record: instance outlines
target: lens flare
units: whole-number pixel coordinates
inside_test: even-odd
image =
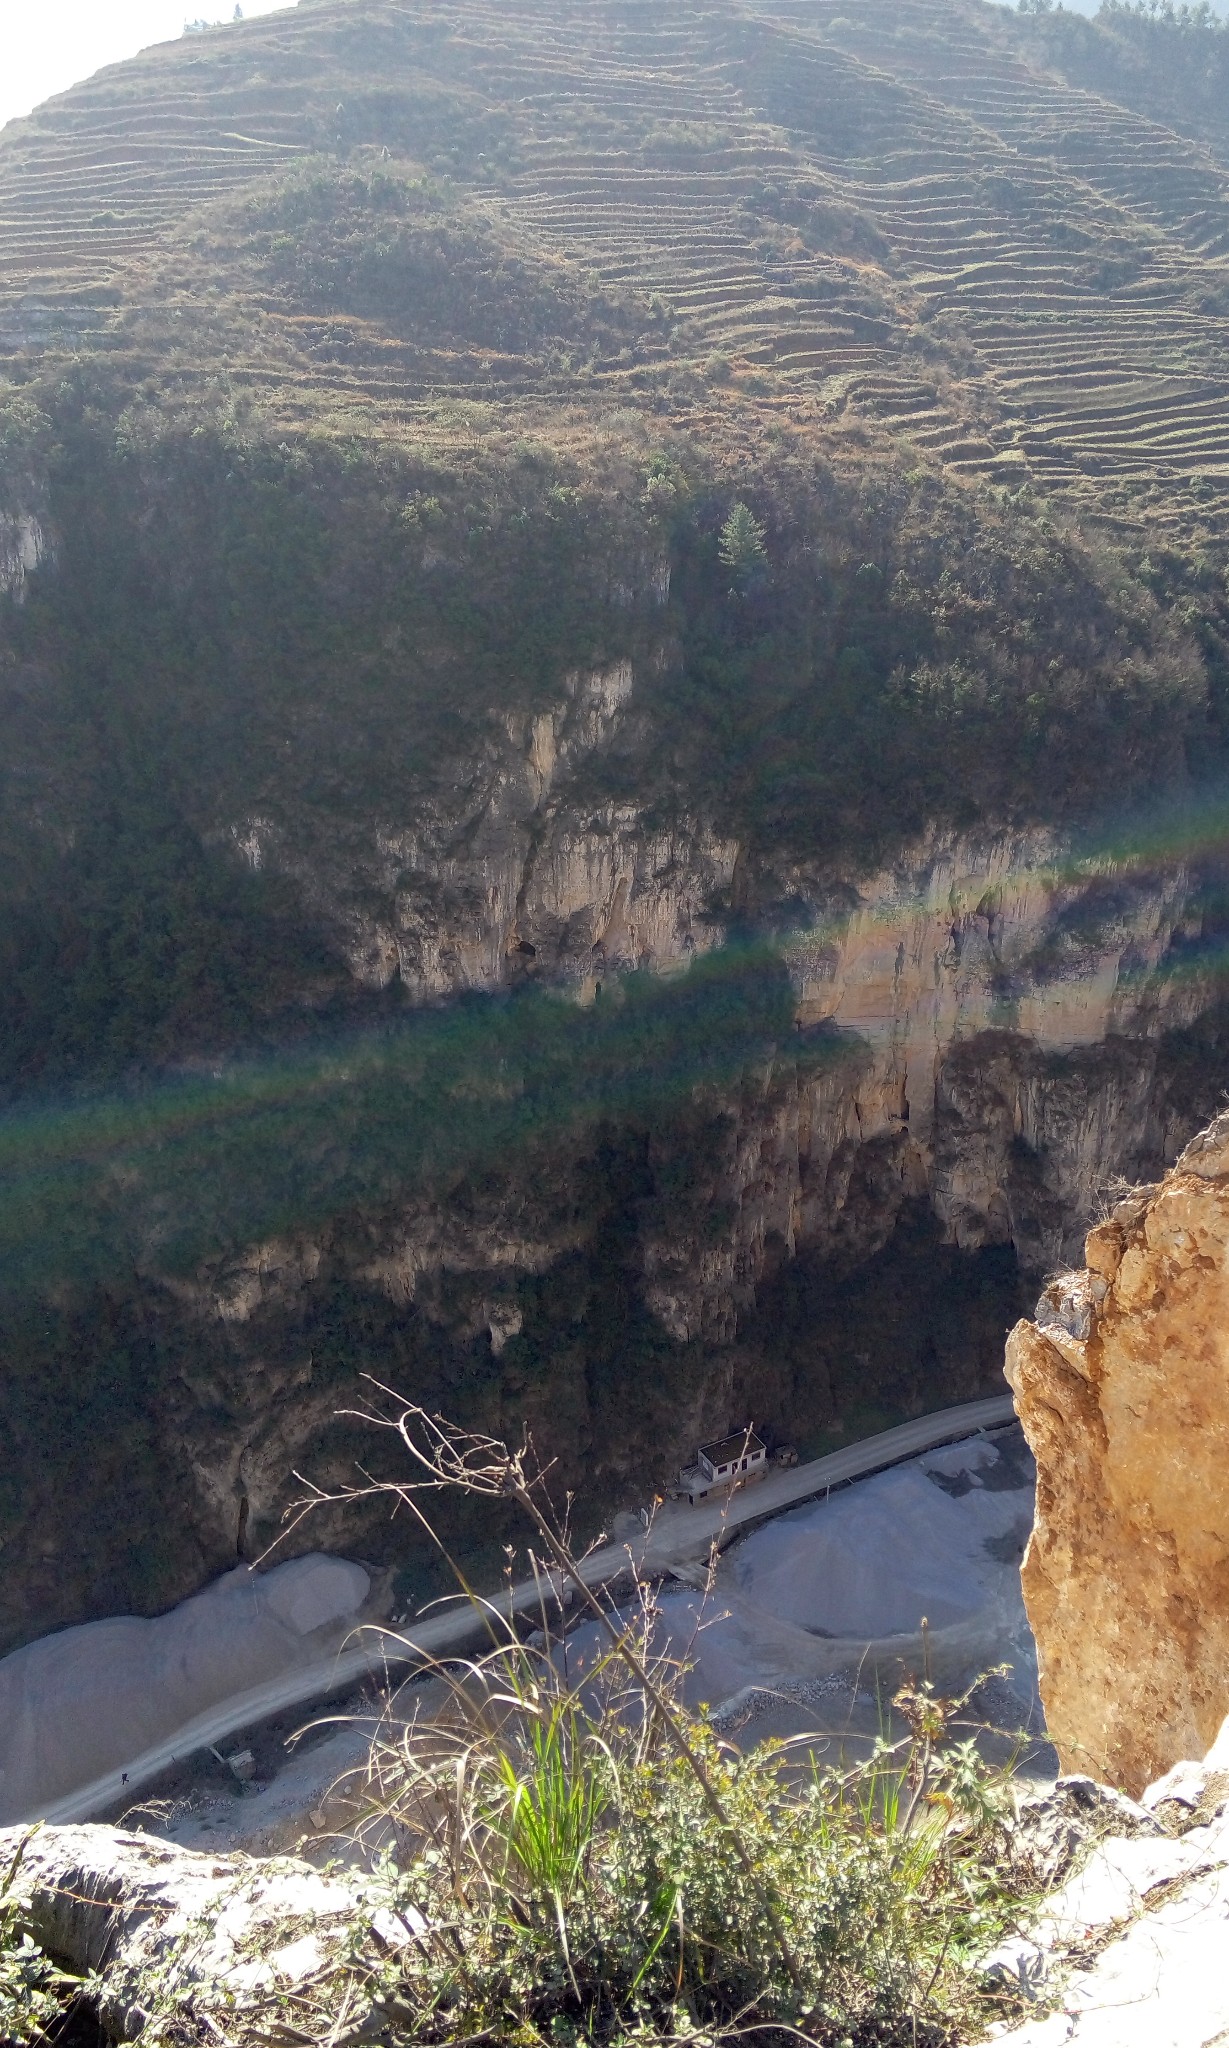
[[[1000,863],[996,873],[952,878],[937,860],[917,861],[920,884],[899,883],[876,910],[856,904],[767,939],[731,940],[674,977],[640,971],[608,980],[603,999],[585,1008],[560,991],[465,997],[382,1026],[272,1055],[226,1060],[210,1072],[149,1078],[102,1098],[19,1103],[0,1120],[0,1259],[6,1291],[105,1277],[120,1266],[184,1273],[227,1250],[320,1227],[350,1211],[383,1211],[414,1194],[438,1194],[462,1175],[524,1166],[546,1148],[581,1146],[605,1121],[638,1120],[651,1125],[745,1085],[762,1089],[783,1044],[808,1073],[864,1053],[853,1032],[797,1029],[797,992],[825,947],[837,958],[855,919],[861,936],[891,942],[920,912],[938,912],[954,926],[1008,916],[1014,892],[1044,893],[1051,927],[1073,910],[1083,916],[1053,974],[1079,972],[1078,950],[1119,952],[1114,971],[1134,1000],[1187,981],[1202,1005],[1215,1000],[1229,972],[1229,897],[1221,877],[1229,835],[1229,796],[1219,794],[1159,811],[1055,853],[1050,865]],[[1186,908],[1177,934],[1161,919],[1155,959],[1142,961],[1116,918],[1114,891],[1164,887]],[[1041,957],[1016,968],[1039,977],[1048,969]]]

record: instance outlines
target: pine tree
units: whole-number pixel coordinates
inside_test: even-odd
[[[765,529],[743,501],[735,501],[721,530],[719,550],[721,561],[739,576],[746,576],[766,560]]]

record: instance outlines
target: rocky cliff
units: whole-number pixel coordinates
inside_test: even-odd
[[[1229,601],[1212,557],[1118,558],[1026,491],[973,491],[829,411],[759,416],[757,392],[721,381],[721,405],[688,425],[647,385],[616,410],[595,371],[571,410],[431,395],[389,432],[310,402],[293,429],[181,384],[168,402],[134,350],[30,375],[2,404],[0,696],[8,758],[0,798],[0,1358],[9,1455],[0,1468],[0,1641],[7,1647],[65,1621],[166,1606],[276,1536],[298,1472],[334,1484],[372,1449],[352,1418],[366,1373],[503,1436],[530,1428],[589,1518],[641,1498],[706,1434],[745,1417],[806,1443],[977,1393],[995,1382],[1023,1283],[1072,1255],[1104,1181],[1158,1173],[1208,1115],[1228,1077],[1217,838],[1193,793],[1226,756]],[[260,189],[229,222],[318,263],[319,207],[360,266],[403,277],[387,222],[423,216],[436,278],[469,279],[448,320],[481,335],[500,268],[482,236],[402,166]],[[400,1570],[399,1600],[431,1593],[425,1557],[402,1528],[331,1520],[296,1537]],[[515,272],[544,322],[556,319],[561,272]],[[582,277],[563,278],[577,323],[615,319]],[[473,1550],[500,1540],[491,1522],[451,1532]],[[756,546],[732,562],[726,529],[735,518]],[[1130,832],[1159,806],[1174,829]]]
[[[1009,1339],[1007,1371],[1038,1466],[1037,1520],[1023,1568],[1026,1600],[1038,1643],[1048,1727],[1065,1761],[1098,1769],[1136,1792],[1182,1757],[1206,1750],[1222,1719],[1229,1644],[1229,1515],[1223,1478],[1229,1414],[1229,1115],[1223,1114],[1190,1143],[1159,1183],[1132,1191],[1087,1235],[1085,1269],[1051,1280],[1038,1305],[1036,1322],[1020,1322]]]
[[[6,1582],[7,1640],[44,1621],[161,1604],[273,1538],[300,1471],[326,1483],[349,1476],[371,1439],[336,1411],[356,1405],[362,1371],[513,1437],[526,1423],[590,1512],[641,1496],[707,1433],[748,1410],[781,1435],[802,1436],[991,1389],[1022,1284],[1071,1252],[1105,1183],[1162,1169],[1208,1109],[1225,1069],[1212,977],[1172,971],[1198,905],[1185,870],[1075,872],[1050,834],[928,841],[761,954],[713,948],[699,872],[657,865],[651,834],[641,827],[571,876],[577,1009],[529,990],[507,1006],[422,1012],[418,1036],[353,1042],[323,1064],[228,1070],[184,1104],[180,1082],[144,1110],[154,1125],[138,1143],[127,1122],[63,1139],[74,1156],[96,1148],[84,1213],[102,1240],[63,1238],[80,1260],[75,1285],[41,1283],[33,1312],[7,1305],[15,1460],[9,1526],[24,1566]],[[404,1565],[412,1597],[430,1589],[401,1532],[332,1517],[301,1538]],[[543,933],[524,906],[496,915],[485,897],[436,954],[500,962],[511,929]],[[660,973],[625,982],[613,938],[600,975],[592,952],[617,926]],[[686,966],[689,927],[708,951],[708,982]]]

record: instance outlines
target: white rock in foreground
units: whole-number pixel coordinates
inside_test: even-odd
[[[0,1868],[14,1870],[11,1891],[38,1945],[75,1970],[100,1972],[100,2015],[107,2032],[123,2041],[146,2031],[155,2004],[168,2014],[196,1987],[207,1987],[210,2001],[233,2012],[252,2010],[304,1984],[351,1945],[364,1926],[373,1927],[384,1945],[412,1940],[416,1931],[390,1914],[374,1881],[352,1873],[323,1875],[292,1859],[251,1861],[243,1857],[210,1857],[102,1825],[0,1831]]]
[[[1058,2009],[1041,2018],[994,2033],[998,2048],[1055,2048],[1070,2041],[1078,2048],[1215,2048],[1229,2037],[1229,1775],[1229,1720],[1202,1764],[1181,1764],[1144,1794],[1145,1807],[1163,1809],[1181,1787],[1181,1803],[1210,1813],[1209,1820],[1174,1839],[1108,1838],[1050,1901],[1029,1942],[1018,1944],[1024,1974],[1035,1981],[1041,1970],[1029,1967],[1028,1949],[1042,1966],[1058,1967],[1058,1958],[1126,1923],[1088,1967],[1071,1971],[1061,1982]]]

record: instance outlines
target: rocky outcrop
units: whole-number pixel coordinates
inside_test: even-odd
[[[663,828],[648,824],[636,805],[602,796],[593,764],[642,738],[632,701],[636,678],[632,662],[623,659],[603,669],[566,674],[555,705],[532,716],[491,711],[481,740],[465,758],[448,761],[445,781],[420,791],[412,818],[384,817],[339,839],[324,835],[310,813],[232,820],[224,830],[253,866],[272,864],[292,874],[361,986],[378,990],[397,980],[415,1001],[475,989],[500,989],[534,977],[568,981],[585,998],[608,973],[635,967],[670,968],[719,943],[738,849],[700,818],[683,816]]]
[[[1074,1255],[1098,1193],[1110,1179],[1171,1161],[1193,1129],[1189,1108],[1170,1102],[1162,1043],[1209,1004],[1209,978],[1166,973],[1174,944],[1196,920],[1190,875],[1179,866],[1158,874],[1066,869],[1053,838],[1038,832],[980,841],[936,836],[860,884],[852,909],[812,876],[785,878],[807,921],[781,940],[803,1039],[825,1038],[822,1059],[776,1045],[720,1109],[725,1134],[706,1170],[688,1169],[688,1197],[642,1232],[645,1300],[673,1340],[730,1342],[776,1255],[804,1252],[851,1261],[879,1251],[910,1200],[930,1206],[947,1241],[966,1250],[1011,1245],[1025,1270],[1038,1273]],[[627,667],[569,680],[569,708],[534,720],[484,787],[481,811],[382,840],[407,867],[396,925],[356,925],[349,957],[359,978],[400,977],[419,997],[542,977],[567,980],[581,999],[631,966],[669,973],[720,942],[731,888],[743,892],[742,910],[768,920],[782,877],[737,875],[738,849],[695,824],[657,835],[633,812],[582,817],[575,790],[555,780],[606,737],[629,703],[634,679]],[[541,1272],[579,1240],[555,1215],[540,1219],[518,1188],[511,1207],[479,1200],[460,1218],[434,1200],[410,1199],[346,1260],[358,1277],[403,1306],[427,1300],[441,1273],[487,1277],[472,1306],[473,1332],[487,1329],[497,1350],[512,1333],[506,1296],[513,1275]],[[308,1284],[322,1263],[318,1242],[247,1245],[224,1265],[169,1284],[203,1313],[234,1324]],[[666,1136],[653,1149],[664,1167]]]
[[[821,931],[819,901],[804,935],[784,941],[800,1028],[747,1048],[747,1062],[730,1081],[696,1083],[688,1062],[700,1020],[689,1021],[646,1103],[551,1130],[532,1146],[344,1206],[311,1227],[251,1236],[191,1267],[164,1261],[165,1209],[139,1217],[139,1267],[125,1294],[55,1304],[57,1354],[76,1362],[52,1424],[65,1449],[45,1458],[46,1434],[15,1409],[13,1469],[21,1474],[0,1587],[0,1643],[6,1649],[49,1627],[114,1612],[157,1613],[233,1563],[245,1527],[252,1557],[276,1534],[299,1472],[338,1485],[370,1454],[369,1436],[337,1414],[360,1405],[359,1370],[454,1412],[459,1401],[495,1433],[516,1438],[524,1425],[595,1514],[659,1482],[706,1437],[747,1412],[792,1438],[866,1409],[907,1413],[988,1392],[1008,1324],[1021,1310],[1016,1267],[1035,1275],[1073,1256],[1101,1188],[1115,1176],[1152,1177],[1174,1158],[1229,1079],[1224,1033],[1195,1040],[1183,1019],[1207,993],[1196,976],[1135,975],[1131,961],[1146,950],[1165,967],[1181,900],[1176,883],[1119,876],[1120,924],[1092,926],[1095,877],[1084,877],[1079,950],[1070,889],[1040,841],[931,849]],[[304,1531],[302,1541],[413,1570],[402,1529],[360,1528],[339,1516]],[[1018,981],[1066,990],[1047,1040],[1012,1027],[1008,966]],[[1113,953],[1116,991],[1095,1042],[1065,1043],[1075,989],[1106,986]],[[1036,961],[986,893],[1017,871]],[[109,1383],[119,1356],[132,1391],[79,1425],[75,1389]],[[13,1324],[10,1355],[33,1355],[26,1327]]]
[[[386,1885],[346,1871],[322,1874],[290,1858],[265,1861],[203,1855],[110,1827],[78,1827],[0,1830],[0,1856],[11,1882],[7,1898],[40,1948],[81,1974],[95,1973],[97,2008],[106,2039],[165,2038],[173,2017],[195,2001],[224,2009],[240,2034],[331,1969],[338,1974],[358,1944],[386,1952],[415,1939],[410,1923],[388,1909]]]
[[[1207,999],[1206,978],[1159,976],[1175,943],[1199,931],[1198,882],[1180,858],[1146,866],[1117,854],[1074,861],[1063,838],[1042,827],[975,835],[931,829],[875,870],[860,875],[779,861],[768,848],[744,846],[701,811],[638,800],[626,790],[649,775],[651,732],[645,708],[673,656],[664,642],[649,654],[563,675],[554,702],[532,714],[490,708],[401,813],[376,811],[338,822],[288,794],[268,811],[216,820],[210,836],[234,845],[251,866],[289,873],[358,985],[379,990],[396,981],[415,1001],[536,981],[564,982],[585,1000],[606,976],[637,967],[668,973],[723,942],[732,923],[778,935],[788,962],[802,1028],[828,1024],[874,1046],[884,1095],[921,1144],[929,1143],[938,1110],[939,1069],[952,1045],[991,1030],[1015,1035],[1046,1052],[1092,1047],[1117,1034],[1152,1033],[1196,1015]]]
[[[1203,1762],[1183,1762],[1172,1778],[1147,1788],[1141,1807],[1086,1778],[1061,1779],[1052,1793],[1023,1804],[1014,1845],[1037,1870],[1048,1896],[1027,1936],[1012,1938],[982,1967],[1043,2009],[1044,2017],[992,2028],[990,2035],[1011,2048],[1056,2048],[1067,2041],[1086,2048],[1203,2048],[1225,2041],[1229,2021],[1229,1985],[1223,1959],[1225,1919],[1229,1904],[1229,1732],[1227,1722]],[[1054,1892],[1046,1863],[1052,1845],[1059,1847],[1061,1888]],[[1183,1801],[1174,1798],[1175,1782],[1183,1789]]]
[[[1229,1113],[1194,1139],[1159,1184],[1133,1192],[1087,1235],[1085,1270],[1063,1274],[1044,1290],[1033,1322],[1018,1323],[1008,1342],[1007,1371],[1038,1467],[1037,1520],[1023,1567],[1026,1600],[1038,1644],[1047,1724],[1066,1765],[1093,1770],[1136,1792],[1180,1759],[1206,1750],[1222,1718],[1229,1656],[1229,1502],[1223,1478],[1229,1431]]]
[[[985,840],[936,837],[860,885],[857,904],[843,916],[828,910],[788,950],[802,1024],[832,1024],[868,1048],[868,1065],[857,1086],[857,1131],[867,1137],[895,1130],[906,1142],[913,1181],[924,1187],[948,1239],[965,1248],[1011,1242],[1028,1270],[1043,1270],[1073,1252],[1098,1190],[1135,1153],[1171,1159],[1178,1146],[1153,1093],[1154,1062],[1145,1049],[1167,1029],[1185,1026],[1209,1002],[1209,984],[1203,976],[1165,972],[1172,947],[1192,923],[1192,879],[1180,865],[1160,873],[1068,864],[1051,836],[1035,831]]]
[[[565,673],[542,709],[477,713],[410,802],[381,786],[344,815],[306,801],[290,773],[247,808],[212,816],[211,831],[253,869],[289,877],[362,999],[443,1017],[446,1001],[540,984],[614,1014],[627,972],[648,969],[668,996],[700,954],[738,963],[748,932],[767,944],[759,965],[782,979],[771,1030],[750,1034],[718,1075],[701,1058],[707,1019],[684,1001],[640,1071],[616,1049],[617,1089],[543,1116],[531,1136],[426,1174],[390,1140],[378,1184],[361,1173],[369,1134],[347,1104],[304,1175],[313,1199],[302,1215],[293,1186],[271,1223],[224,1215],[205,1258],[166,1255],[202,1190],[117,1171],[103,1192],[123,1209],[123,1250],[98,1287],[72,1271],[27,1322],[0,1299],[0,1350],[28,1393],[11,1402],[14,1485],[0,1506],[8,1569],[0,1585],[0,1647],[101,1613],[157,1613],[274,1537],[299,1472],[339,1485],[369,1446],[338,1411],[355,1408],[360,1369],[513,1438],[526,1426],[595,1515],[661,1481],[705,1438],[748,1412],[790,1438],[868,1411],[907,1413],[986,1392],[1019,1297],[1015,1267],[1035,1275],[1073,1257],[1100,1188],[1114,1176],[1152,1176],[1173,1159],[1229,1081],[1229,1033],[1211,1023],[1193,1061],[1184,1037],[1212,1016],[1213,978],[1199,970],[1200,881],[1180,862],[1071,861],[1053,832],[928,833],[873,873],[838,875],[752,853],[700,812],[627,799],[647,773],[642,707],[658,678],[650,626],[638,657]],[[410,1570],[403,1531],[358,1529],[337,1519],[301,1539]],[[913,1250],[906,1289],[897,1248],[924,1240],[950,1295],[925,1292]],[[467,1001],[466,1018],[502,1013]]]
[[[358,985],[375,990],[396,984],[416,1002],[535,983],[560,985],[584,1002],[629,969],[671,975],[725,942],[733,924],[776,936],[793,986],[798,1031],[827,1033],[842,1056],[797,1088],[790,1053],[777,1048],[759,1090],[741,1091],[737,1167],[718,1195],[737,1217],[723,1242],[654,1248],[646,1261],[653,1310],[673,1336],[730,1338],[764,1271],[764,1246],[876,1248],[890,1233],[902,1200],[918,1195],[931,1205],[947,1240],[965,1249],[1011,1244],[1031,1272],[1074,1258],[1097,1191],[1110,1177],[1172,1159],[1195,1125],[1156,1088],[1157,1043],[1207,1010],[1216,982],[1188,957],[1201,933],[1200,880],[1179,860],[1150,867],[1114,856],[1074,862],[1061,838],[1042,828],[975,836],[934,830],[857,880],[777,862],[722,833],[702,814],[659,815],[604,793],[647,743],[641,706],[668,655],[566,675],[554,706],[530,716],[490,712],[477,740],[417,802],[412,816],[353,821],[345,835],[324,835],[308,812],[233,819],[217,828],[252,864],[289,873]],[[371,1264],[405,1300],[440,1258],[408,1210],[399,1247],[382,1249]],[[854,1152],[870,1144],[887,1199],[873,1228],[852,1233],[844,1192]],[[486,1255],[464,1244],[443,1260],[474,1271]],[[519,1261],[502,1247],[489,1262],[507,1270]]]
[[[856,904],[844,918],[832,915],[790,949],[803,1021],[830,1020],[878,1045],[891,1045],[916,1136],[925,1140],[934,1124],[937,1066],[953,1043],[990,1030],[1016,1033],[1045,1049],[1070,1050],[1137,1027],[1146,1012],[1174,1008],[1174,995],[1161,996],[1153,980],[1191,896],[1189,873],[1180,865],[1155,873],[1116,872],[1112,864],[1069,865],[1053,836],[1037,830],[985,839],[935,836],[858,885]]]
[[[6,594],[20,602],[24,596],[28,577],[39,565],[48,551],[47,539],[39,520],[28,514],[0,515],[0,595]]]

